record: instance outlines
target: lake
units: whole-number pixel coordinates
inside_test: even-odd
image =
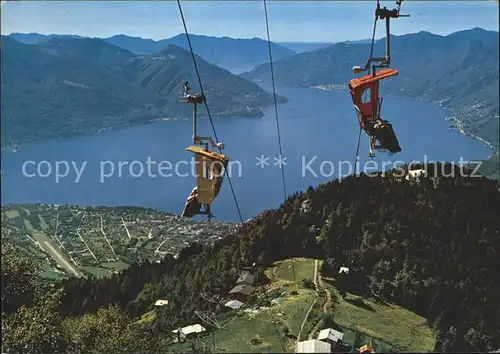
[[[2,152],[2,204],[15,203],[38,203],[92,205],[129,205],[151,207],[174,213],[180,213],[188,196],[195,184],[190,165],[191,154],[185,150],[192,142],[192,120],[167,120],[120,130],[99,133],[91,136],[57,141],[51,141],[23,146],[19,152]],[[284,168],[287,195],[350,173],[348,162],[354,163],[359,127],[349,94],[345,91],[324,91],[315,89],[278,87],[277,93],[288,98],[289,102],[278,106],[283,155],[286,159]],[[284,198],[280,167],[275,165],[279,152],[274,107],[269,107],[262,118],[213,119],[218,137],[226,146],[224,151],[233,162],[228,170],[244,219],[251,218],[264,210],[278,207]],[[448,128],[451,123],[443,119],[450,113],[432,104],[399,98],[385,97],[382,117],[392,122],[403,152],[391,156],[379,152],[373,160],[381,169],[384,162],[386,171],[395,161],[436,160],[454,162],[487,159],[492,151],[480,142]],[[234,199],[226,179],[218,199],[213,203],[212,210],[218,220],[238,220]],[[368,137],[363,133],[361,137],[360,156],[361,170],[368,160]],[[213,135],[208,120],[199,122],[199,135]],[[267,165],[256,165],[261,156],[268,158]],[[56,181],[56,166],[61,177]],[[367,171],[373,171],[373,163]]]

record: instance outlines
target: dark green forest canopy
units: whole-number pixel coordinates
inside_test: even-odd
[[[309,257],[327,260],[323,272],[333,271],[331,265],[348,265],[353,271],[356,288],[375,289],[392,301],[424,316],[435,329],[437,338],[436,351],[491,350],[500,347],[500,283],[497,278],[500,273],[500,221],[497,215],[500,205],[500,196],[497,183],[485,178],[459,176],[456,168],[455,177],[431,176],[422,178],[418,184],[390,175],[371,177],[364,175],[333,181],[291,196],[279,209],[266,211],[211,247],[194,244],[182,251],[178,258],[166,257],[161,263],[136,265],[108,279],[76,279],[63,283],[66,293],[58,309],[65,316],[81,315],[115,304],[133,318],[149,310],[157,298],[168,298],[169,306],[159,310],[154,331],[158,333],[189,324],[196,319],[194,311],[207,309],[208,304],[195,294],[208,289],[226,296],[238,270],[255,262],[260,270],[275,261],[293,257]],[[304,211],[301,204],[309,199],[310,210]],[[446,173],[450,173],[452,166],[446,165]]]

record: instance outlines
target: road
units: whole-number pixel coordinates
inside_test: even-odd
[[[325,286],[323,280],[321,276],[319,276],[318,279],[319,283],[321,288],[325,291],[327,299],[323,306],[323,310],[324,314],[328,314],[331,307],[332,301],[331,294]]]
[[[115,259],[118,260],[119,260],[118,256],[116,255],[115,251],[112,246],[103,229],[103,220],[102,215],[98,215],[100,216],[100,229],[102,234],[104,238],[111,250],[113,254]]]
[[[126,231],[128,238],[131,239],[131,236],[126,224],[124,219],[123,218],[122,216],[121,221],[122,219],[122,223]]]
[[[84,244],[94,259],[98,262],[99,262],[98,260],[86,242],[81,235],[79,231],[79,227],[76,232],[80,239]]]

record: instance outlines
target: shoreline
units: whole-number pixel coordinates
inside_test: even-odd
[[[103,128],[92,132],[70,135],[63,137],[57,137],[38,140],[28,141],[22,143],[16,142],[1,148],[1,152],[18,152],[25,146],[29,145],[75,139],[86,137],[105,132],[117,131],[123,129],[130,128],[135,126],[146,125],[164,121],[191,120],[191,117],[185,117],[175,116],[173,117],[160,117],[136,124],[127,124],[122,126]],[[495,156],[498,152],[498,148],[490,142],[480,137],[473,133],[466,132],[463,127],[463,122],[456,116],[459,114],[452,109],[443,105],[443,103],[447,99],[443,99],[436,101],[431,101],[420,98],[414,98],[391,94],[386,95],[390,97],[416,100],[437,105],[442,109],[450,112],[452,114],[444,117],[444,121],[451,121],[453,126],[449,129],[456,129],[460,134],[479,141],[491,150],[488,160]],[[301,88],[311,88],[317,90],[336,92],[337,91],[347,91],[349,87],[345,84],[324,84],[320,85],[307,86]],[[215,119],[232,119],[236,118],[255,119],[262,118],[264,107],[260,107],[260,114],[252,116],[233,116],[228,114],[216,115],[211,118]],[[197,118],[204,120],[208,119],[207,115],[202,115]]]
[[[457,112],[450,108],[443,105],[443,103],[446,99],[435,101],[429,101],[422,98],[414,98],[396,95],[394,94],[387,94],[387,96],[396,98],[411,99],[417,100],[422,102],[434,104],[438,106],[442,109],[450,112],[452,115],[444,117],[444,120],[453,122],[452,123],[453,128],[457,130],[461,134],[468,137],[481,142],[492,151],[488,159],[490,159],[496,155],[499,148],[494,146],[492,143],[480,137],[473,133],[466,132],[462,126],[463,122],[457,117]],[[347,85],[343,84],[325,84],[323,85],[319,85],[309,86],[309,88],[326,91],[347,91],[348,89]]]
[[[132,124],[128,124],[114,127],[102,128],[95,131],[91,131],[83,133],[77,133],[61,137],[46,138],[37,140],[30,140],[23,142],[16,142],[0,147],[0,152],[19,152],[23,147],[36,144],[43,143],[58,142],[60,141],[77,139],[91,136],[103,133],[121,130],[138,126],[142,126],[160,122],[184,120],[185,121],[193,119],[190,117],[174,116],[176,117],[161,117],[138,123]],[[240,119],[258,119],[263,117],[262,107],[260,107],[260,112],[256,115],[240,115],[234,116],[229,114],[215,115],[211,116],[214,120],[239,118]],[[197,118],[205,121],[209,119],[207,115],[201,115]]]

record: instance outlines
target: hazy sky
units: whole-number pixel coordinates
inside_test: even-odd
[[[3,3],[2,7],[1,24],[2,35],[14,32],[35,32],[45,34],[74,34],[93,37],[106,37],[121,34],[159,40],[184,32],[176,1],[137,1],[133,2],[111,1],[72,2],[68,1],[16,1]],[[370,38],[376,1],[277,1],[267,0],[270,25],[271,40],[278,42],[291,41],[332,42]],[[391,22],[393,34],[401,34],[423,30],[439,34],[446,34],[475,26],[499,31],[498,1],[407,1],[403,2],[402,13],[409,13],[412,17],[399,19]],[[182,3],[184,13],[190,33],[241,38],[261,37],[266,38],[263,4],[263,0],[219,1],[184,1]],[[382,6],[395,7],[395,1],[383,1]],[[378,37],[384,36],[382,23],[379,23]]]

